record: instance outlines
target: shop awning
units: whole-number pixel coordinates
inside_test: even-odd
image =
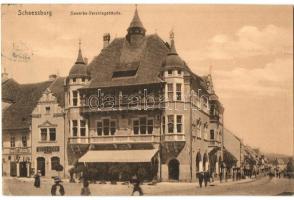
[[[94,162],[92,163],[99,162],[111,163],[116,162],[132,163],[143,162],[151,162],[151,160],[155,155],[158,151],[158,149],[151,149],[149,150],[91,150],[89,151],[79,159],[79,162]]]

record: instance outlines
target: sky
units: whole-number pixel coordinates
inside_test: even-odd
[[[225,126],[242,139],[244,143],[259,148],[263,151],[291,155],[293,151],[293,17],[292,6],[247,5],[138,5],[139,16],[148,34],[158,34],[164,41],[169,41],[169,34],[172,29],[175,35],[176,49],[180,56],[196,74],[205,75],[209,72],[210,65],[215,89],[225,109],[224,120]],[[10,77],[21,83],[37,82],[47,80],[49,75],[57,73],[61,76],[66,76],[74,63],[77,56],[79,38],[81,39],[83,55],[91,61],[93,57],[99,54],[103,45],[102,38],[103,34],[109,32],[112,40],[117,37],[124,37],[134,13],[135,5],[8,5],[4,5],[1,10],[2,20],[2,52],[1,56],[2,72],[5,67]],[[51,11],[52,15],[40,16],[18,15],[19,11]],[[102,12],[113,11],[115,15],[87,15],[81,16],[71,15],[71,12],[82,12]]]

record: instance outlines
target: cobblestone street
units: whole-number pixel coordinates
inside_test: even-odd
[[[156,185],[148,185],[147,183],[141,186],[146,196],[147,195],[287,195],[294,194],[294,180],[282,178],[280,179],[264,177],[257,179],[247,179],[237,182],[229,181],[221,184],[218,182],[211,183],[207,188],[201,188],[195,183],[181,183],[163,182]],[[50,195],[50,190],[53,180],[45,179],[47,180],[42,180],[41,189],[36,189],[33,185],[33,179],[4,178],[3,189],[4,195]],[[120,183],[114,185],[108,184],[90,184],[90,188],[92,195],[118,195],[129,196],[132,191],[132,185],[123,185]],[[66,195],[79,195],[82,184],[80,183],[68,183],[66,180],[63,184],[65,188]]]

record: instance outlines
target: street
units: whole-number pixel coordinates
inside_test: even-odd
[[[207,188],[199,188],[199,185],[195,183],[187,183],[165,182],[159,183],[156,185],[149,185],[145,182],[142,186],[145,195],[294,195],[294,180],[292,179],[280,178],[282,179],[264,177],[252,180],[248,179],[237,182],[230,181],[222,184],[218,182],[211,183]],[[8,178],[3,178],[3,194],[6,195],[50,195],[50,190],[53,180],[48,179],[42,180],[41,187],[38,189],[33,186],[33,179],[25,178],[26,179]],[[116,186],[109,183],[105,184],[96,184],[90,184],[90,190],[92,195],[120,195],[127,196],[131,194],[132,190],[132,185],[123,185],[119,182]],[[82,184],[80,183],[69,183],[64,180],[63,185],[65,189],[65,195],[80,195]]]

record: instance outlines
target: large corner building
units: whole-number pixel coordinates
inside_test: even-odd
[[[196,172],[209,170],[218,174],[222,158],[223,142],[223,107],[214,91],[211,75],[201,77],[192,72],[189,67],[178,53],[175,43],[174,34],[170,33],[170,42],[163,41],[157,34],[147,35],[136,8],[134,16],[127,30],[126,36],[122,38],[116,38],[111,41],[110,34],[105,34],[103,38],[104,46],[100,53],[88,64],[82,54],[82,46],[79,46],[78,55],[67,77],[32,85],[22,85],[10,79],[5,81],[2,85],[7,92],[6,99],[1,99],[5,106],[3,113],[4,156],[5,173],[12,175],[11,168],[15,168],[15,175],[24,174],[22,168],[26,163],[27,176],[31,168],[42,170],[43,176],[52,176],[55,163],[61,163],[64,167],[64,173],[68,174],[68,169],[79,164],[96,169],[100,178],[110,177],[117,173],[117,178],[128,177],[134,173],[140,173],[144,179],[150,179],[192,181],[196,179]],[[33,97],[30,107],[20,112],[26,112],[25,116],[19,115],[13,106],[23,103],[21,99],[28,91],[33,93],[26,98]],[[12,87],[16,87],[20,96],[13,96]],[[21,148],[20,158],[14,156],[17,148]],[[25,152],[22,143],[25,136],[27,141]],[[11,121],[18,117],[19,126]],[[21,146],[12,145],[11,142],[17,143]]]

